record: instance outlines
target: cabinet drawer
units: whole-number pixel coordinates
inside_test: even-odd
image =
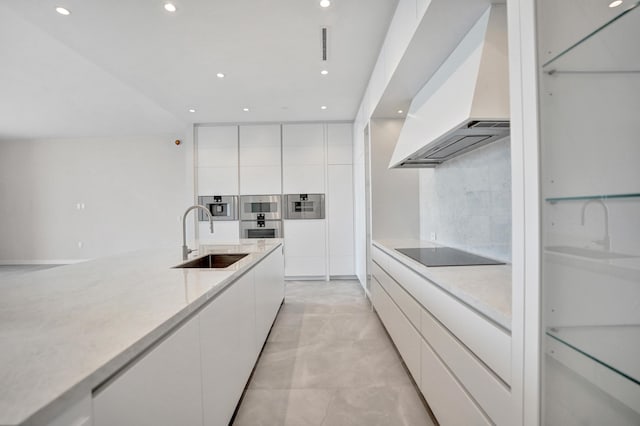
[[[428,344],[421,340],[421,384],[420,388],[426,400],[440,424],[445,425],[463,425],[468,426],[493,424],[486,417],[472,399],[464,390],[457,380],[435,354]]]
[[[371,246],[371,254],[373,261],[374,261],[381,267],[386,270],[388,269],[388,264],[390,260],[390,257],[380,249],[375,246]]]
[[[377,264],[373,261],[373,273],[380,284],[385,290],[404,314],[415,327],[416,329],[420,329],[420,314],[422,309],[418,303],[401,287]]]
[[[375,309],[392,339],[406,365],[418,386],[420,385],[421,376],[420,371],[420,344],[421,338],[419,334],[385,291],[378,281],[375,278],[371,280],[373,294],[372,299]]]
[[[394,259],[389,258],[389,275],[393,278],[410,294],[439,321],[508,384],[511,377],[511,337],[506,331],[492,323],[483,316],[430,281]]]
[[[495,423],[501,425],[514,424],[511,420],[511,414],[508,409],[511,405],[511,398],[509,389],[472,354],[429,313],[421,309],[421,330],[422,334],[431,347],[445,363],[448,369],[463,383],[466,390],[484,410]]]

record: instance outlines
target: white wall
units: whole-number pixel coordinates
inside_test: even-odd
[[[175,246],[178,253],[181,242],[181,224],[178,219],[188,205],[193,201],[189,167],[193,154],[190,135],[186,135],[184,143],[179,146],[175,145],[176,135],[125,138],[32,140],[0,141],[0,263],[63,262],[97,257],[149,247]]]
[[[417,239],[420,233],[419,204],[420,195],[419,190],[418,169],[389,169],[388,165],[396,144],[404,120],[398,119],[375,119],[370,121],[371,149],[371,170],[372,192],[371,196],[372,212],[372,239]]]
[[[462,249],[508,262],[511,261],[511,181],[510,140],[506,138],[446,162],[434,169],[420,169],[420,235],[422,240],[430,240],[431,233],[435,231],[437,243]]]

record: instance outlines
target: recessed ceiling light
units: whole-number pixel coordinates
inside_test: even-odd
[[[330,0],[321,0],[320,2],[320,6],[324,8],[325,8],[329,7],[331,3]]]
[[[56,12],[62,15],[66,16],[70,15],[70,11],[67,9],[63,7],[56,7]]]
[[[613,0],[609,5],[610,8],[614,8],[619,6],[624,2],[621,0]]]
[[[327,106],[324,106],[324,105],[320,107],[322,110],[326,110],[327,108]]]
[[[176,7],[173,3],[168,2],[164,4],[164,9],[169,12],[176,12],[177,8]]]
[[[244,112],[249,112],[249,108],[246,107],[244,108],[243,109]]]
[[[322,70],[320,73],[323,75],[327,75],[328,74],[328,70]]]
[[[401,110],[398,110],[397,113],[399,114],[401,114],[405,111]]]
[[[196,111],[196,109],[195,108],[191,108],[187,110],[191,113],[195,113]]]
[[[225,76],[225,74],[220,72],[215,75],[219,78],[224,78]]]

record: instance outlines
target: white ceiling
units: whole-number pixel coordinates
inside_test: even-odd
[[[178,10],[174,15],[164,11],[162,0],[43,0],[0,0],[0,138],[71,137],[182,132],[192,122],[227,122],[353,120],[398,0],[333,0],[331,7],[323,10],[316,0],[176,0]],[[329,28],[328,60],[323,63],[321,55],[321,29],[324,25]],[[64,6],[73,12],[69,17],[55,13],[55,6]],[[330,72],[326,77],[319,73],[324,67]],[[226,73],[224,80],[215,76],[216,72]],[[193,106],[197,113],[187,112]]]

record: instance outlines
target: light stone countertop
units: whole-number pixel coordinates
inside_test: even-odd
[[[37,424],[53,418],[74,401],[86,395],[188,317],[273,250],[282,244],[281,240],[244,240],[238,245],[203,246],[190,259],[209,253],[251,253],[226,269],[171,269],[182,262],[180,248],[146,250],[10,277],[0,282],[0,425]]]
[[[435,247],[439,245],[424,241],[404,239],[405,240],[376,240],[372,243],[380,249],[438,286],[475,310],[507,330],[511,330],[512,277],[511,270],[511,265],[489,265],[467,266],[437,267],[427,267],[394,249],[399,248],[424,247]]]

